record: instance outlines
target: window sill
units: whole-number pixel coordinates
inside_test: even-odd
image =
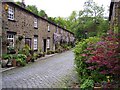
[[[34,27],[34,29],[38,29],[38,27]]]
[[[36,51],[38,51],[38,49],[33,50]]]
[[[16,20],[14,20],[8,19],[8,21],[16,22]]]

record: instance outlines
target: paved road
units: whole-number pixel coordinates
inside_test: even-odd
[[[63,86],[61,86],[63,81],[64,81],[65,77],[69,76],[73,71],[74,60],[74,56],[72,51],[68,51],[61,54],[58,54],[54,56],[44,60],[39,61],[41,60],[34,62],[36,63],[32,63],[24,67],[16,68],[12,70],[6,71],[2,73],[2,88],[59,88]]]

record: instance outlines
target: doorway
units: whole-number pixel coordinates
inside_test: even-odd
[[[43,39],[43,44],[44,46],[43,47],[45,53],[46,51],[46,39]]]

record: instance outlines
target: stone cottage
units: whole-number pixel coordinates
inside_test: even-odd
[[[66,29],[58,25],[53,22],[50,21],[45,18],[39,16],[25,9],[25,5],[21,6],[18,5],[13,2],[2,2],[2,38],[3,36],[2,45],[2,49],[3,53],[6,53],[8,48],[11,47],[16,49],[17,50],[21,49],[22,48],[27,44],[30,48],[36,51],[38,51],[40,49],[45,52],[48,50],[55,50],[56,48],[56,44],[67,43],[73,43],[75,39],[74,36],[74,34]],[[9,41],[9,46],[8,44]],[[1,32],[1,28],[0,30]]]
[[[120,25],[120,0],[111,0],[110,8],[109,19],[110,25],[110,29],[116,31],[114,32],[118,32]]]

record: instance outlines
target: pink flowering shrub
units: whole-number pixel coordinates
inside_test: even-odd
[[[87,64],[89,64],[88,69],[93,70],[97,70],[102,74],[107,74],[105,75],[110,74],[120,74],[120,53],[117,51],[119,47],[118,48],[119,44],[119,40],[113,35],[109,34],[109,35],[103,38],[102,39],[101,41],[96,43],[97,44],[92,45],[93,48],[92,49],[90,44],[89,46],[88,44],[88,49],[90,48],[91,48],[91,52],[90,50],[91,54],[92,55],[87,57],[88,59],[86,61]]]
[[[109,32],[106,36],[100,38],[92,37],[91,37],[80,42],[79,43],[76,47],[74,51],[75,55],[75,60],[76,70],[78,73],[79,79],[81,84],[84,84],[85,80],[90,79],[91,79],[95,82],[100,82],[106,80],[107,80],[106,76],[119,75],[120,75],[120,39],[117,37],[115,37],[119,35],[115,35],[113,32]]]

